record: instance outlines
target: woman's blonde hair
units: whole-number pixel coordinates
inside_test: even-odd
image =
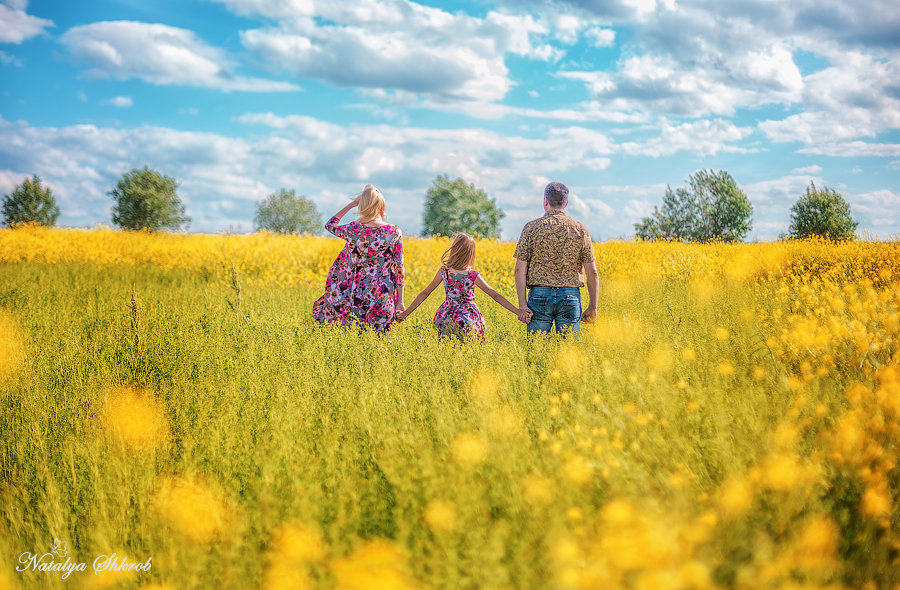
[[[450,247],[442,256],[442,262],[445,267],[449,269],[464,270],[474,267],[475,261],[475,240],[471,235],[461,232],[457,232],[452,235],[453,241]]]
[[[368,223],[379,217],[384,217],[386,208],[384,197],[379,189],[368,183],[358,197],[358,202],[359,222],[364,223]]]

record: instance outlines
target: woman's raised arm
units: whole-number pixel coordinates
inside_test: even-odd
[[[331,218],[329,220],[325,225],[325,229],[338,237],[343,238],[345,237],[346,232],[342,232],[338,224],[343,216],[352,209],[357,206],[359,202],[359,198],[357,197],[352,200]]]

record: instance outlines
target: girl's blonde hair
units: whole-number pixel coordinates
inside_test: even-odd
[[[457,232],[452,235],[453,241],[450,247],[442,256],[442,262],[445,267],[449,269],[464,270],[474,267],[475,261],[475,240],[471,235],[461,232]]]
[[[364,223],[368,223],[380,217],[384,218],[386,207],[385,200],[380,190],[368,183],[358,197],[358,202],[359,222]]]

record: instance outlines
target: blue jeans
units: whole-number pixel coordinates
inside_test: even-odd
[[[549,332],[555,321],[557,333],[568,331],[575,332],[579,331],[581,316],[581,293],[579,288],[571,287],[547,287],[535,286],[529,291],[527,304],[533,313],[533,318],[527,325],[527,332]]]

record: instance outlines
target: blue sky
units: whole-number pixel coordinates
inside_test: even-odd
[[[863,233],[884,239],[900,233],[900,5],[893,0],[820,0],[720,2],[716,0],[513,0],[453,2],[398,0],[317,1],[313,0],[85,1],[0,0],[0,192],[8,193],[27,176],[37,174],[53,188],[61,210],[60,225],[89,226],[110,221],[109,192],[123,173],[145,165],[176,178],[195,232],[251,231],[256,202],[283,186],[312,198],[325,218],[372,181],[388,198],[388,218],[411,234],[420,230],[425,193],[438,173],[462,178],[485,190],[505,212],[503,239],[516,239],[524,223],[541,214],[541,190],[550,179],[565,182],[572,192],[569,214],[585,222],[596,241],[633,235],[633,224],[660,204],[667,185],[679,187],[699,168],[729,171],[755,205],[751,240],[772,240],[788,229],[790,207],[810,181],[839,190],[849,202]]]

